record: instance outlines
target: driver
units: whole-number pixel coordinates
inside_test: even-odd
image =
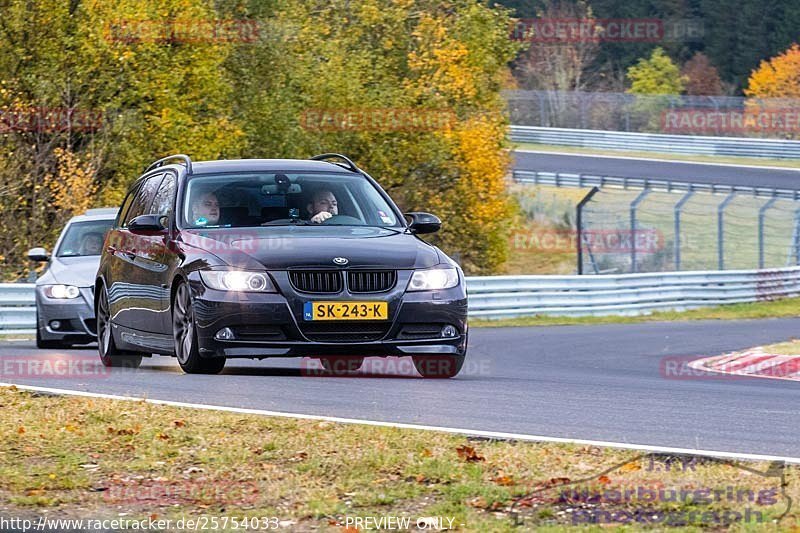
[[[320,189],[315,192],[307,206],[307,211],[311,217],[310,220],[313,223],[321,223],[333,216],[338,215],[338,206],[336,197],[329,189]]]
[[[101,255],[103,242],[103,234],[96,232],[89,232],[84,235],[80,249],[80,255]]]
[[[220,210],[218,198],[213,192],[205,192],[197,196],[191,204],[191,222],[196,225],[218,225],[220,216]]]

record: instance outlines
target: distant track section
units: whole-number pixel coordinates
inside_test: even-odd
[[[514,152],[514,170],[621,177],[685,182],[692,183],[793,190],[800,190],[800,168],[763,167],[741,166],[710,163],[696,163],[643,158],[570,154],[518,150]]]

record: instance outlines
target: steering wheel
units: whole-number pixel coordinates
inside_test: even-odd
[[[284,219],[277,219],[266,222],[260,224],[261,226],[282,225],[295,224],[299,224],[307,222],[299,219],[282,218]]]
[[[334,215],[329,218],[325,220],[321,223],[322,225],[331,224],[356,225],[363,225],[363,222],[359,219],[355,217],[344,215]]]

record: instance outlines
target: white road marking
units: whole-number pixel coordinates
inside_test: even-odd
[[[800,167],[761,166],[726,163],[721,163],[705,162],[676,159],[676,160],[653,158],[626,156],[604,155],[598,155],[563,152],[523,149],[516,149],[512,152],[537,154],[582,157],[590,158],[613,159],[667,163],[728,167],[743,169],[774,170],[800,172]]]
[[[313,415],[253,409],[180,402],[139,397],[126,396],[7,383],[0,383],[0,387],[14,387],[21,390],[59,395],[142,402],[159,405],[265,416],[334,422],[341,423],[414,430],[435,431],[452,434],[509,440],[587,445],[659,453],[692,455],[730,459],[756,461],[778,461],[800,465],[800,457],[790,457],[711,450],[695,449],[580,439],[574,439],[536,435],[457,428],[345,418],[320,415]]]

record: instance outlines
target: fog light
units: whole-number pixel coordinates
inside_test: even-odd
[[[457,329],[454,326],[450,325],[446,325],[442,328],[441,332],[441,336],[447,338],[457,337],[458,333]]]
[[[216,333],[215,338],[219,340],[233,340],[235,336],[233,331],[230,328],[226,327],[220,330]]]
[[[62,324],[61,323],[59,320],[51,320],[49,324],[51,328],[51,329],[56,330],[60,329]]]

